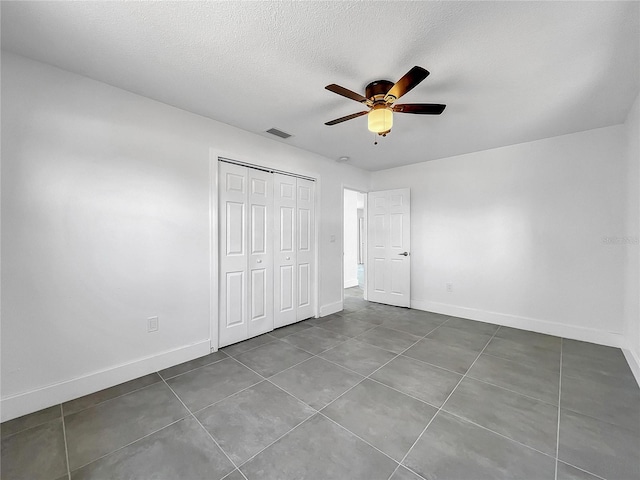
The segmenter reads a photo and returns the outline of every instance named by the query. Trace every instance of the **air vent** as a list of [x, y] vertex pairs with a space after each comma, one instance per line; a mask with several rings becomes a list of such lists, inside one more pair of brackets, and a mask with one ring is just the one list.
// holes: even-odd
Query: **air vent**
[[284, 139], [291, 137], [292, 135], [282, 131], [275, 128], [272, 128], [266, 131], [266, 132]]

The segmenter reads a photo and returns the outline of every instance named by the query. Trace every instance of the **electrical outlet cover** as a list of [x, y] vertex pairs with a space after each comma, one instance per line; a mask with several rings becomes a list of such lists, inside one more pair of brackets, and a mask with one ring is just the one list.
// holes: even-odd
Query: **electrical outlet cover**
[[154, 332], [159, 330], [159, 320], [157, 316], [155, 317], [149, 317], [148, 320], [148, 332]]

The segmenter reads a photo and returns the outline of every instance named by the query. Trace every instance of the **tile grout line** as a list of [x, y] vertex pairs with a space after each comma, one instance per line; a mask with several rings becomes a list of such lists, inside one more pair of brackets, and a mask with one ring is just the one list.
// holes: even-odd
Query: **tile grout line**
[[[364, 377], [369, 380], [373, 382], [395, 391], [411, 398], [429, 406], [437, 409], [439, 407], [424, 400], [410, 394], [402, 391], [392, 386], [386, 384], [376, 379], [365, 376], [364, 375], [330, 360], [319, 357], [319, 358], [335, 365], [340, 368]], [[396, 356], [393, 360], [398, 358]], [[404, 358], [410, 358], [409, 356]]]
[[85, 467], [102, 459], [128, 447], [139, 441], [151, 436], [187, 418], [189, 416], [188, 414], [172, 422], [145, 435], [114, 450], [98, 457], [86, 463], [79, 466], [72, 471], [73, 472]]
[[[167, 382], [163, 380], [163, 381], [170, 390], [187, 411], [189, 414], [198, 424], [203, 430], [211, 439], [218, 448], [225, 456], [230, 461], [234, 468], [235, 469], [228, 473], [232, 473], [234, 470], [238, 470], [238, 466], [236, 464], [222, 448], [219, 444], [206, 428], [202, 424], [193, 413], [180, 398]], [[247, 478], [240, 472], [245, 479]]]
[[[522, 396], [553, 406], [557, 406], [556, 404], [546, 401], [542, 399], [531, 396], [491, 382], [471, 376], [468, 377], [474, 380], [488, 385], [490, 385]], [[435, 364], [430, 363], [420, 359], [408, 356], [409, 355], [402, 354], [402, 357], [417, 361], [429, 366], [438, 368], [443, 370], [457, 375], [462, 376], [463, 374]], [[485, 353], [482, 354], [493, 357], [492, 355]]]
[[400, 467], [401, 466], [399, 462], [396, 467], [393, 471], [388, 479], [389, 480], [393, 477]]
[[561, 336], [560, 349], [560, 366], [559, 383], [558, 404], [557, 427], [556, 445], [555, 466], [555, 473], [554, 480], [557, 480], [558, 474], [558, 459], [559, 451], [560, 429], [561, 400], [562, 378], [562, 365], [563, 345], [564, 341]]
[[274, 374], [269, 377], [266, 377], [258, 372], [239, 360], [235, 358], [233, 358], [236, 362], [258, 375], [265, 380], [269, 378], [291, 369], [315, 357], [316, 355], [301, 349], [292, 345], [291, 346], [308, 354], [312, 356], [305, 359], [278, 372]]
[[443, 408], [441, 408], [442, 411], [463, 421], [474, 425], [482, 429], [492, 433], [503, 438], [526, 448], [534, 451], [538, 453], [546, 456], [552, 459], [556, 459], [554, 455], [543, 451], [514, 439], [502, 433], [493, 430], [487, 427], [467, 418]]
[[[196, 367], [187, 371], [174, 375], [165, 378], [164, 376], [160, 374], [160, 371], [154, 372], [159, 375], [161, 379], [165, 380], [169, 380], [194, 371], [217, 363], [226, 360], [227, 358], [231, 358], [231, 356], [219, 350], [212, 353], [216, 353], [219, 351], [225, 355], [225, 357], [214, 361], [210, 363]], [[170, 367], [162, 370], [167, 370], [174, 367]], [[179, 364], [174, 366], [181, 365]], [[210, 355], [212, 354], [207, 354]], [[187, 362], [182, 362], [185, 363]]]
[[[98, 406], [108, 402], [115, 399], [123, 397], [132, 393], [134, 393], [161, 382], [162, 378], [158, 372], [152, 372], [150, 375], [156, 373], [160, 379], [160, 380], [151, 384], [143, 386], [127, 392], [107, 399], [91, 405], [72, 412], [67, 414], [71, 416], [87, 410]], [[51, 422], [57, 420], [55, 417], [54, 419], [38, 424], [31, 426], [15, 432], [2, 438], [8, 438], [12, 436], [26, 431], [31, 429]], [[136, 380], [144, 377], [139, 377], [130, 381]], [[73, 399], [65, 404], [78, 399]], [[90, 396], [101, 391], [99, 391], [92, 394], [89, 394]], [[62, 411], [62, 403], [60, 405]], [[108, 387], [109, 389], [114, 387]], [[82, 396], [77, 398], [83, 398]], [[50, 406], [46, 408], [51, 408]], [[114, 385], [117, 386], [119, 385]]]
[[[270, 332], [264, 333], [260, 335], [242, 340], [238, 342], [227, 345], [218, 349], [218, 351], [222, 351], [224, 353], [228, 356], [232, 358], [236, 355], [241, 355], [256, 349], [275, 342], [281, 340], [281, 339], [270, 334], [273, 330]], [[252, 340], [266, 335], [273, 338], [273, 340], [264, 343], [233, 355], [224, 351], [223, 348], [230, 348], [236, 345], [238, 345], [246, 341]], [[284, 326], [279, 328], [285, 328]]]
[[393, 328], [393, 327], [386, 324], [382, 324], [377, 326], [379, 327], [383, 327], [396, 332], [403, 333], [416, 336], [420, 336], [423, 338], [430, 334], [436, 329], [443, 325], [444, 325], [444, 323], [435, 327], [426, 334], [424, 335], [417, 335], [414, 333], [409, 332], [405, 330], [401, 330], [397, 328]]
[[[375, 325], [355, 319], [351, 319], [352, 321], [356, 321], [362, 323], [366, 323], [367, 325], [371, 325], [371, 328], [369, 328], [361, 333], [355, 336], [349, 338], [356, 338], [356, 337], [368, 332], [378, 327], [380, 325]], [[326, 331], [327, 331], [334, 333], [338, 333], [336, 332], [332, 332], [334, 331], [327, 328], [323, 328], [322, 326], [317, 326], [317, 328], [321, 328]], [[347, 321], [350, 320], [350, 319], [347, 318], [342, 319]]]
[[354, 436], [380, 453], [391, 460], [399, 466], [400, 465], [398, 461], [372, 444], [368, 441], [358, 435], [336, 421], [329, 417], [321, 411], [319, 411], [318, 414], [325, 418], [340, 428], [344, 430], [350, 434]]
[[289, 369], [306, 362], [310, 360], [316, 356], [307, 359], [297, 364], [269, 377], [266, 377], [254, 370], [250, 367], [237, 360], [243, 366], [262, 378], [262, 381], [266, 381], [280, 390], [286, 393], [305, 405], [313, 409], [318, 414], [319, 410], [298, 398], [298, 397], [290, 393], [283, 388], [276, 384], [271, 381], [270, 378], [275, 376]]
[[[153, 372], [148, 375], [156, 374], [160, 380], [133, 390], [115, 396], [101, 401], [97, 403], [91, 405], [68, 413], [70, 416], [87, 410], [98, 406], [108, 402], [128, 395], [139, 391], [152, 386], [158, 383], [162, 380], [162, 376], [157, 372]], [[137, 380], [144, 377], [139, 377], [130, 381]], [[114, 387], [109, 387], [106, 389], [113, 388]], [[99, 393], [100, 391], [93, 393]], [[115, 387], [120, 384], [113, 386]], [[88, 395], [93, 395], [92, 393]], [[83, 398], [82, 396], [78, 398]], [[69, 403], [68, 401], [64, 403]], [[73, 401], [78, 399], [74, 399]]]
[[[430, 332], [425, 335], [417, 340], [406, 348], [401, 352], [397, 354], [386, 362], [381, 365], [368, 375], [365, 375], [364, 378], [341, 394], [325, 405], [322, 409], [326, 408], [344, 395], [348, 393], [363, 382], [369, 378], [375, 373], [382, 368], [386, 366], [408, 350], [422, 340], [428, 335], [449, 321], [447, 318], [441, 325], [439, 325]], [[394, 353], [393, 351], [388, 353]], [[387, 352], [390, 350], [386, 350]]]
[[[284, 434], [245, 462], [246, 463], [259, 454], [274, 443], [285, 436], [300, 425], [308, 420], [314, 416], [318, 414], [345, 430], [370, 446], [392, 460], [397, 463], [397, 461], [368, 442], [353, 432], [352, 432], [345, 427], [336, 422], [321, 412], [321, 410], [325, 408], [346, 393], [356, 386], [363, 382], [368, 377], [364, 377], [353, 386], [346, 391], [331, 402], [324, 406], [319, 410], [305, 402], [300, 399], [282, 387], [274, 383], [268, 378], [263, 376], [263, 379], [268, 382], [285, 393], [291, 396], [297, 400], [305, 405], [307, 405], [311, 408], [316, 411], [315, 413], [294, 427], [288, 432]], [[316, 357], [320, 359], [323, 359], [317, 355], [313, 355], [315, 356], [299, 363], [303, 363]], [[258, 375], [262, 376], [262, 375], [245, 365], [245, 367], [253, 371]], [[397, 358], [398, 354], [393, 358]], [[386, 363], [380, 367], [379, 368], [387, 364]], [[392, 358], [389, 362], [393, 360]], [[238, 362], [242, 364], [239, 360]], [[288, 368], [293, 368], [292, 366]]]
[[[286, 340], [283, 339], [288, 337], [283, 337], [282, 341], [294, 347], [302, 350], [314, 356], [318, 356], [323, 353], [334, 348], [338, 347], [338, 346], [351, 340], [352, 338], [350, 337], [345, 340], [340, 340], [335, 344], [330, 347], [327, 348], [318, 353], [314, 353], [301, 347], [285, 341]], [[313, 336], [318, 339], [322, 339], [319, 337], [317, 337], [312, 334], [309, 335]], [[336, 332], [332, 332], [330, 333], [334, 333]], [[329, 330], [324, 330], [327, 331]]]
[[[586, 473], [600, 479], [604, 480], [604, 478], [591, 472], [570, 463], [566, 461], [560, 461], [558, 457], [559, 451], [560, 425], [561, 400], [561, 396], [563, 355], [563, 346], [565, 338], [560, 336], [561, 340], [560, 365], [559, 394], [558, 399], [558, 423], [557, 438], [556, 461], [556, 480], [557, 480], [557, 471], [558, 463], [561, 462], [576, 469]], [[579, 414], [581, 412], [575, 412]], [[590, 418], [596, 418], [588, 416]]]
[[271, 442], [263, 448], [243, 462], [243, 463], [238, 466], [238, 470], [239, 472], [241, 467], [247, 464], [252, 460], [274, 444], [292, 432], [300, 426], [308, 421], [320, 412], [317, 411], [297, 424], [289, 430]]
[[206, 409], [216, 405], [223, 401], [231, 398], [265, 381], [262, 379], [232, 394], [228, 395], [223, 398], [205, 406], [193, 411], [193, 415], [198, 414]]
[[[402, 465], [412, 450], [427, 430], [430, 425], [440, 412], [449, 399], [454, 393], [462, 381], [466, 378], [467, 374], [472, 368], [480, 357], [489, 344], [497, 334], [501, 327], [499, 326], [488, 341], [472, 363], [468, 368], [465, 373], [450, 393], [445, 400], [442, 405], [433, 416], [423, 430], [409, 449], [403, 458], [400, 463]], [[392, 479], [390, 476], [388, 480]]]
[[[236, 468], [243, 476], [246, 480], [246, 477], [240, 469], [240, 467], [246, 464], [261, 453], [281, 439], [283, 438], [301, 425], [306, 422], [314, 416], [319, 414], [326, 418], [355, 436], [363, 441], [386, 456], [388, 456], [369, 443], [362, 439], [357, 435], [336, 422], [327, 417], [314, 407], [303, 401], [299, 398], [286, 390], [282, 387], [272, 382], [270, 378], [292, 368], [308, 361], [316, 357], [322, 359], [322, 357], [320, 357], [316, 354], [312, 354], [313, 356], [275, 374], [270, 377], [266, 377], [240, 361], [234, 358], [234, 360], [257, 375], [263, 379], [252, 386], [254, 386], [263, 381], [265, 381], [269, 383], [286, 394], [291, 396], [304, 405], [305, 405], [314, 410], [314, 413], [297, 424], [288, 431], [283, 434], [270, 443], [239, 465], [236, 466]], [[236, 393], [224, 398], [229, 398], [236, 394], [241, 392], [236, 392]], [[226, 454], [222, 448], [216, 443], [220, 449]], [[365, 376], [358, 384], [366, 379]], [[394, 462], [398, 463], [390, 457]], [[250, 386], [246, 388], [251, 388]], [[213, 441], [215, 441], [212, 436]], [[232, 462], [235, 465], [236, 464]]]
[[[639, 432], [622, 425], [618, 424], [612, 422], [607, 420], [603, 420], [602, 418], [595, 417], [569, 407], [561, 407], [567, 411], [589, 419], [594, 420], [598, 422], [603, 423], [615, 428], [623, 430], [630, 433], [637, 436]], [[569, 377], [565, 375], [565, 377], [572, 378]]]
[[65, 449], [65, 454], [67, 469], [67, 474], [68, 480], [71, 480], [70, 467], [68, 451], [67, 439], [66, 432], [66, 428], [64, 416], [64, 412], [62, 402], [60, 405], [60, 409], [62, 425], [63, 433], [63, 437]]
[[[495, 337], [502, 326], [498, 325], [498, 327], [482, 350], [478, 355], [474, 361], [467, 370], [467, 373], [464, 374], [456, 386], [452, 391], [447, 398], [440, 407], [436, 407], [418, 398], [412, 396], [404, 392], [398, 390], [374, 379], [370, 377], [380, 369], [400, 356], [411, 359], [419, 361], [422, 363], [448, 371], [457, 375], [462, 375], [457, 372], [454, 372], [445, 368], [435, 365], [430, 364], [426, 362], [404, 355], [404, 352], [413, 346], [413, 344], [404, 351], [402, 353], [398, 354], [387, 362], [372, 372], [368, 375], [362, 380], [352, 387], [328, 404], [324, 406], [321, 410], [328, 406], [343, 395], [347, 393], [365, 380], [368, 379], [400, 393], [415, 399], [432, 407], [438, 409], [423, 431], [420, 436], [424, 433], [436, 416], [439, 411], [442, 410], [447, 413], [463, 420], [476, 426], [499, 436], [509, 441], [511, 441], [524, 447], [551, 458], [554, 458], [553, 455], [548, 454], [530, 446], [522, 443], [516, 440], [510, 438], [500, 433], [483, 426], [449, 411], [443, 408], [449, 398], [457, 388], [462, 381], [466, 376], [478, 359], [484, 352], [487, 347], [491, 341]], [[381, 451], [359, 436], [325, 415], [322, 411], [319, 410], [316, 412], [334, 423], [348, 432], [352, 434], [373, 448], [381, 452], [386, 456], [390, 458], [388, 455]], [[492, 384], [488, 382], [484, 382], [473, 377], [468, 377], [474, 380], [479, 382], [488, 384], [495, 387], [508, 391], [512, 393], [524, 396], [532, 399], [549, 405], [556, 406], [552, 404], [536, 398], [528, 396], [512, 390], [496, 385]], [[354, 373], [362, 376], [362, 374], [360, 373], [338, 364], [319, 355], [334, 348], [338, 346], [339, 344], [334, 347], [332, 347], [319, 354], [314, 354], [314, 356], [334, 364], [339, 367], [343, 368]], [[390, 479], [400, 467], [402, 467], [413, 473], [418, 477], [423, 478], [423, 477], [415, 472], [410, 468], [392, 459], [392, 460], [398, 464], [396, 468], [392, 473]], [[264, 379], [284, 392], [290, 395], [303, 403], [307, 404], [294, 395], [289, 392], [283, 388], [275, 384], [270, 380], [270, 379], [266, 378]], [[384, 350], [390, 353], [395, 353], [367, 343], [357, 339], [357, 336], [349, 338], [352, 340], [356, 340], [369, 346], [383, 350]], [[446, 321], [436, 327], [423, 336], [422, 336], [421, 340], [425, 338], [435, 330], [441, 326], [448, 322], [451, 317], [448, 317]], [[600, 477], [580, 468], [570, 464], [566, 462], [562, 462], [568, 465], [595, 476], [595, 477], [600, 478]], [[402, 460], [403, 462], [410, 451], [413, 447], [413, 445]], [[253, 456], [256, 456], [270, 446], [270, 444], [257, 454]], [[278, 438], [276, 441], [288, 434], [289, 432]], [[384, 326], [382, 325], [378, 325], [373, 327], [375, 328], [378, 326]], [[410, 333], [397, 330], [395, 330], [405, 333]], [[297, 428], [300, 424], [293, 428]], [[556, 462], [556, 469], [557, 467], [557, 460]], [[414, 444], [417, 443], [417, 439]], [[357, 335], [359, 336], [363, 334]], [[305, 422], [303, 421], [301, 424]], [[274, 441], [272, 444], [276, 442]]]
[[598, 475], [594, 473], [572, 464], [565, 461], [558, 461], [575, 469], [588, 474], [593, 477], [602, 480], [606, 480], [605, 478]]
[[[439, 328], [446, 324], [449, 320], [448, 318], [446, 321], [439, 325], [435, 327], [426, 334], [421, 336], [402, 331], [389, 328], [389, 329], [399, 333], [402, 333], [416, 337], [420, 337], [417, 341], [409, 347], [396, 355], [400, 355], [407, 351], [412, 346], [420, 340], [422, 340]], [[369, 343], [363, 340], [360, 340], [359, 337], [361, 337], [372, 330], [383, 325], [377, 325], [372, 328], [352, 338], [369, 345], [376, 346]], [[385, 349], [381, 347], [377, 347], [377, 348]], [[384, 349], [388, 352], [389, 350]], [[395, 353], [394, 351], [390, 353]]]
[[[323, 407], [319, 410], [305, 402], [293, 394], [282, 387], [272, 382], [269, 378], [263, 377], [265, 381], [269, 382], [271, 384], [285, 393], [291, 396], [303, 404], [308, 406], [316, 412], [304, 420], [287, 432], [272, 442], [242, 464], [241, 466], [247, 463], [279, 440], [288, 434], [300, 425], [316, 415], [320, 415], [365, 443], [393, 461], [393, 462], [398, 463], [397, 461], [358, 435], [324, 414], [321, 410], [325, 408], [333, 402], [331, 402]], [[341, 395], [342, 396], [363, 381], [367, 379], [367, 377], [363, 377], [360, 381]], [[312, 357], [304, 361], [311, 360]], [[259, 373], [254, 371], [254, 373], [260, 375]], [[315, 357], [322, 358], [315, 355]], [[248, 365], [247, 368], [251, 369]]]
[[[340, 395], [323, 407], [323, 409], [327, 407], [349, 392], [374, 374], [381, 369], [404, 353], [426, 337], [426, 335], [417, 340], [408, 347], [383, 364], [350, 388], [348, 389]], [[441, 325], [435, 328], [437, 329], [443, 325]], [[443, 324], [448, 321], [448, 318]], [[394, 353], [393, 351], [389, 353]]]
[[[501, 356], [494, 353], [485, 353], [485, 355], [493, 357], [498, 359], [507, 361], [523, 365], [530, 365], [530, 364], [522, 361], [516, 360], [512, 358], [508, 358], [505, 356]], [[536, 368], [539, 368], [543, 370], [556, 373], [552, 370], [546, 367], [539, 366]], [[516, 342], [513, 343], [518, 343], [518, 345], [525, 345], [527, 344]], [[553, 354], [553, 350], [549, 349], [547, 351]]]
[[[535, 451], [541, 454], [554, 458], [554, 456], [529, 445], [525, 444], [521, 442], [473, 421], [453, 412], [451, 412], [444, 408], [444, 403], [439, 406], [435, 405], [408, 393], [404, 392], [373, 378], [365, 377], [369, 380], [413, 399], [433, 408], [438, 410], [442, 409], [444, 412], [461, 419], [467, 422], [475, 425], [483, 429]], [[517, 392], [502, 388], [500, 386], [487, 383], [488, 385], [508, 391], [517, 395], [519, 395], [556, 407], [555, 405], [536, 399], [532, 397], [528, 397]], [[329, 360], [323, 359], [339, 367], [359, 375], [362, 376], [362, 374]], [[481, 383], [486, 383], [471, 377], [468, 378]], [[458, 376], [462, 377], [462, 374], [451, 372], [456, 374]], [[283, 389], [287, 393], [295, 397], [293, 394]], [[412, 357], [404, 357], [410, 359]]]
[[[416, 344], [421, 340], [438, 328], [447, 322], [450, 319], [446, 319], [445, 322], [432, 330], [428, 333], [419, 339], [400, 353], [396, 355], [388, 361], [383, 364], [372, 372], [367, 376], [363, 376], [363, 378], [355, 384], [326, 405], [321, 408], [323, 409], [327, 407], [357, 386], [363, 382], [372, 375], [405, 352]], [[330, 419], [324, 414], [320, 411], [309, 405], [308, 403], [304, 402], [297, 397], [278, 385], [274, 383], [270, 380], [271, 377], [267, 378], [263, 376], [238, 360], [234, 358], [236, 361], [263, 378], [270, 383], [281, 390], [299, 401], [304, 404], [309, 406], [314, 409], [317, 413], [308, 418], [312, 418], [314, 415], [319, 414], [337, 424], [336, 422]], [[243, 465], [245, 464], [268, 448], [276, 442], [288, 434], [300, 425], [310, 419], [306, 419], [306, 420], [297, 425], [292, 429], [288, 432], [284, 434], [259, 452], [242, 464]], [[325, 360], [327, 360], [317, 354], [295, 365], [282, 371], [285, 371], [309, 360], [315, 357]], [[343, 428], [350, 433], [360, 439], [360, 437], [354, 433], [342, 426], [338, 424], [342, 428]], [[375, 449], [378, 450], [376, 447], [374, 447], [365, 441], [365, 443], [371, 446]], [[283, 372], [278, 372], [279, 373], [272, 376], [278, 375]], [[392, 459], [392, 460], [400, 465], [397, 461]], [[351, 337], [351, 339], [355, 339], [357, 337]], [[354, 372], [355, 373], [362, 376], [360, 373]], [[393, 351], [388, 353], [394, 353]], [[377, 327], [374, 326], [372, 329]], [[327, 351], [332, 349], [328, 349]], [[363, 439], [360, 440], [364, 441]]]
[[[271, 442], [259, 451], [246, 460], [236, 468], [237, 468], [246, 480], [246, 476], [240, 471], [240, 467], [246, 464], [261, 453], [294, 430], [320, 412], [318, 410], [287, 391], [281, 387], [272, 382], [269, 378], [265, 377], [250, 367], [237, 360], [236, 361], [262, 378], [261, 382], [265, 381], [287, 394], [291, 396], [304, 405], [314, 410], [314, 413], [297, 424], [289, 430]], [[298, 365], [307, 361], [314, 357], [309, 358], [297, 364]]]

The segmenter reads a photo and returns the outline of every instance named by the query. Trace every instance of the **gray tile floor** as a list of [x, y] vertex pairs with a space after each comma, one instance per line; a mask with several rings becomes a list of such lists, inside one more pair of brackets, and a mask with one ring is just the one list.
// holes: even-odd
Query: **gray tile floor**
[[346, 294], [344, 312], [319, 319], [311, 319], [229, 347], [212, 354], [115, 387], [2, 424], [1, 479], [173, 479], [188, 480], [337, 479], [390, 480], [451, 479], [640, 479], [640, 391], [620, 350], [426, 312], [369, 304], [358, 297], [357, 287]]

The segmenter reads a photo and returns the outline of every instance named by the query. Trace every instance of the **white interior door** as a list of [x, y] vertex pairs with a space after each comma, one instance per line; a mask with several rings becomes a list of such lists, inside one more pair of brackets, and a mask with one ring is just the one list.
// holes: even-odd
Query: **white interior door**
[[297, 178], [297, 198], [296, 207], [297, 229], [297, 250], [296, 254], [297, 272], [297, 305], [296, 320], [303, 320], [314, 316], [315, 294], [315, 222], [314, 218], [315, 188], [315, 182], [304, 179]]
[[274, 209], [275, 213], [274, 269], [274, 286], [275, 290], [274, 301], [274, 324], [276, 328], [296, 322], [297, 318], [296, 308], [297, 304], [297, 288], [296, 204], [297, 178], [281, 174], [274, 174]]
[[248, 338], [268, 332], [274, 329], [273, 310], [273, 262], [271, 225], [273, 225], [273, 174], [255, 169], [248, 168], [248, 300]]
[[368, 194], [367, 222], [368, 226], [367, 287], [367, 299], [371, 301], [392, 305], [406, 307], [410, 306], [410, 192], [409, 188], [374, 192]]
[[247, 259], [246, 242], [247, 168], [220, 161], [219, 166], [220, 230], [220, 250], [219, 259], [220, 277], [219, 286], [220, 290], [219, 301], [219, 346], [225, 346], [248, 338], [247, 315], [246, 305], [247, 295]]
[[224, 162], [219, 162], [220, 194], [220, 279], [219, 346], [225, 346], [273, 330], [273, 265], [272, 242], [269, 229], [273, 222], [273, 179], [270, 173]]

